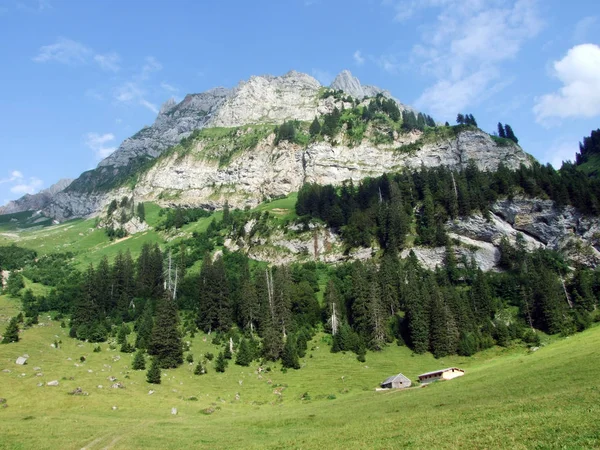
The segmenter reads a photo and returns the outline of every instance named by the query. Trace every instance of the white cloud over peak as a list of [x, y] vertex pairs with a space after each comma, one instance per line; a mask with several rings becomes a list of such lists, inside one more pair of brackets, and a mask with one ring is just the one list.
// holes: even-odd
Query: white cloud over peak
[[37, 192], [43, 186], [43, 181], [36, 177], [30, 177], [27, 179], [21, 171], [17, 170], [13, 170], [8, 177], [0, 179], [0, 184], [13, 184], [9, 189], [11, 193], [18, 194], [33, 194]]
[[19, 194], [34, 194], [40, 190], [43, 185], [43, 181], [36, 177], [30, 177], [27, 182], [24, 181], [18, 184], [11, 187], [10, 190], [12, 193]]
[[593, 44], [583, 44], [572, 47], [562, 59], [554, 62], [553, 67], [553, 74], [563, 85], [558, 91], [536, 98], [533, 110], [537, 123], [545, 123], [552, 118], [582, 117], [589, 118], [600, 115], [600, 46]]
[[[394, 8], [397, 21], [402, 21], [426, 10], [427, 16], [436, 18], [421, 25], [422, 37], [412, 50], [411, 63], [419, 67], [424, 74], [433, 78], [433, 84], [425, 90], [415, 103], [417, 107], [431, 112], [440, 119], [447, 119], [488, 97], [491, 92], [496, 92], [506, 85], [502, 70], [502, 64], [516, 57], [525, 42], [536, 35], [542, 29], [542, 22], [538, 15], [537, 0], [415, 0], [397, 1], [385, 0], [384, 4]], [[385, 70], [394, 74], [399, 67], [393, 54], [379, 57], [379, 65]], [[431, 9], [437, 10], [432, 14]]]
[[103, 159], [110, 155], [116, 150], [116, 146], [112, 146], [108, 145], [114, 141], [115, 137], [112, 133], [99, 134], [94, 132], [90, 132], [85, 135], [84, 140], [86, 146], [93, 150], [95, 155], [97, 159]]
[[73, 65], [85, 63], [90, 54], [92, 53], [90, 49], [81, 43], [65, 38], [58, 38], [56, 43], [40, 47], [38, 54], [32, 60], [39, 63], [54, 61], [64, 64]]
[[364, 64], [365, 60], [365, 59], [362, 55], [360, 50], [356, 50], [353, 55], [353, 58], [356, 64], [359, 65], [359, 66]]

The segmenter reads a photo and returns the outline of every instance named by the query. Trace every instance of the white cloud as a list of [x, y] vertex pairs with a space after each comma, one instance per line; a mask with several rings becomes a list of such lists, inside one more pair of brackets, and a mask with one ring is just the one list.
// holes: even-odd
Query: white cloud
[[564, 161], [572, 161], [575, 159], [575, 155], [579, 150], [577, 140], [563, 138], [556, 141], [551, 145], [544, 155], [544, 160], [551, 163], [555, 169], [559, 169]]
[[33, 58], [33, 61], [41, 63], [52, 61], [54, 61], [65, 64], [72, 65], [85, 63], [92, 50], [78, 42], [69, 39], [59, 38], [54, 44], [43, 46], [40, 49], [38, 55]]
[[573, 35], [573, 41], [577, 44], [582, 43], [589, 42], [589, 35], [597, 29], [598, 21], [598, 16], [589, 16], [584, 18], [577, 22]]
[[356, 64], [359, 65], [359, 66], [364, 64], [365, 60], [365, 59], [362, 55], [360, 50], [356, 50], [353, 55], [353, 58]]
[[313, 67], [312, 72], [313, 77], [317, 79], [323, 86], [329, 86], [333, 80], [333, 76], [330, 72], [323, 70], [314, 68]]
[[94, 151], [95, 155], [98, 159], [104, 159], [115, 151], [116, 147], [107, 144], [114, 142], [115, 136], [111, 133], [99, 134], [94, 132], [90, 132], [85, 135], [84, 141], [86, 146], [87, 146]]
[[166, 91], [172, 93], [180, 92], [179, 91], [179, 89], [165, 82], [162, 82], [161, 84], [161, 88]]
[[32, 1], [23, 1], [17, 2], [16, 6], [19, 10], [31, 13], [40, 13], [44, 11], [52, 8], [51, 4], [46, 0], [34, 0]]
[[146, 94], [145, 90], [141, 88], [139, 84], [135, 82], [128, 82], [116, 88], [115, 97], [118, 102], [128, 104], [137, 104], [142, 105], [156, 114], [158, 114], [159, 110], [157, 106], [146, 99]]
[[[388, 0], [383, 3], [394, 7], [397, 21], [402, 21], [428, 8], [435, 8], [439, 11], [434, 15], [427, 11], [428, 17], [436, 17], [432, 23], [426, 23], [421, 27], [422, 35], [421, 41], [413, 47], [411, 62], [419, 67], [424, 74], [430, 76], [435, 80], [432, 86], [426, 89], [416, 102], [421, 107], [448, 120], [462, 109], [477, 103], [483, 96], [489, 96], [490, 89], [498, 90], [504, 85], [501, 64], [514, 58], [526, 40], [536, 35], [543, 25], [537, 14], [536, 0], [414, 0], [395, 2]], [[394, 55], [384, 55], [378, 58], [378, 64], [387, 72], [396, 73], [400, 67]]]
[[145, 80], [149, 77], [151, 73], [159, 71], [163, 68], [162, 64], [152, 56], [145, 57], [145, 63], [139, 76], [140, 79]]
[[17, 181], [23, 179], [24, 177], [21, 171], [17, 170], [13, 170], [10, 175], [10, 176], [6, 178], [0, 179], [0, 184], [3, 184]]
[[159, 113], [159, 108], [154, 104], [147, 100], [143, 98], [140, 98], [139, 100], [139, 104], [145, 107], [154, 113], [157, 114]]
[[102, 69], [106, 71], [117, 72], [121, 69], [119, 65], [120, 59], [119, 55], [115, 52], [105, 54], [97, 54], [94, 56], [94, 60]]
[[30, 177], [28, 182], [24, 182], [11, 187], [10, 190], [12, 193], [19, 194], [33, 194], [37, 192], [42, 187], [43, 183], [41, 179], [34, 177]]
[[554, 76], [562, 82], [563, 86], [556, 92], [542, 96], [536, 99], [536, 103], [533, 109], [536, 119], [540, 123], [546, 123], [549, 118], [585, 117], [590, 118], [600, 115], [600, 47], [594, 44], [582, 44], [571, 48], [563, 59], [553, 62]]
[[401, 69], [402, 65], [394, 55], [382, 55], [374, 59], [379, 67], [380, 67], [385, 71], [391, 74], [397, 74], [400, 69]]

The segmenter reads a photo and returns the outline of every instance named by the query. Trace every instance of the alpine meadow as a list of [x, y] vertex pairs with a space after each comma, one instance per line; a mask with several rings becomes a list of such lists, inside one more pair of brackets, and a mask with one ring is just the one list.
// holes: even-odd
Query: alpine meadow
[[[16, 84], [5, 95], [12, 112], [0, 127], [7, 139], [0, 161], [0, 274], [0, 449], [359, 448], [454, 448], [567, 449], [600, 448], [600, 171], [600, 48], [591, 37], [597, 18], [582, 16], [552, 0], [543, 9], [537, 0], [496, 0], [486, 3], [388, 1], [353, 5], [332, 0], [302, 1], [264, 7], [239, 3], [234, 10], [192, 2], [148, 3], [142, 8], [116, 2], [64, 3], [32, 0], [0, 9], [0, 18], [14, 18], [8, 29], [20, 36], [4, 58], [15, 63], [5, 71]], [[350, 65], [364, 78], [384, 82], [389, 90], [363, 83], [346, 68], [334, 77], [328, 70]], [[329, 31], [319, 37], [295, 35], [299, 29]], [[91, 149], [94, 163], [82, 160], [77, 145]], [[284, 75], [251, 75], [260, 66]], [[16, 24], [39, 31], [25, 37]], [[41, 178], [57, 181], [48, 188]]]

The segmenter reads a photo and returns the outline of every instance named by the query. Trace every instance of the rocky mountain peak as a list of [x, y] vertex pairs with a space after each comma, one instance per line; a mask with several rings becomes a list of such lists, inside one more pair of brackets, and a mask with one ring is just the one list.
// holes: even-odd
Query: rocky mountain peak
[[167, 113], [169, 111], [177, 104], [175, 98], [171, 97], [164, 103], [163, 104], [160, 109], [159, 114], [160, 115]]

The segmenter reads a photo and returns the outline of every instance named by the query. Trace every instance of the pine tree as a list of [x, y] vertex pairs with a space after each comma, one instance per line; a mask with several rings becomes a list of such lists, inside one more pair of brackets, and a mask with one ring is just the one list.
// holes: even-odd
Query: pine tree
[[318, 136], [321, 131], [321, 126], [319, 121], [317, 117], [315, 117], [309, 128], [309, 130], [310, 136], [314, 138], [314, 137]]
[[143, 223], [145, 220], [145, 208], [144, 203], [140, 202], [137, 206], [137, 216]]
[[436, 229], [435, 206], [432, 194], [428, 186], [425, 187], [424, 194], [423, 207], [422, 207], [418, 223], [417, 230], [422, 244], [429, 246], [436, 244]]
[[242, 366], [248, 366], [252, 361], [252, 355], [247, 340], [242, 339], [238, 348], [236, 357], [235, 364]]
[[225, 372], [226, 369], [228, 365], [228, 361], [225, 357], [224, 353], [220, 352], [217, 357], [216, 361], [215, 362], [215, 369], [216, 371], [221, 373]]
[[282, 366], [285, 368], [300, 369], [300, 365], [296, 345], [296, 341], [294, 336], [290, 335], [286, 340], [281, 359], [282, 359]]
[[183, 363], [183, 350], [181, 338], [178, 328], [179, 319], [178, 316], [177, 306], [169, 291], [165, 291], [163, 298], [157, 306], [156, 321], [153, 328], [148, 349], [148, 354], [155, 356], [161, 368], [175, 368]]
[[19, 341], [19, 337], [18, 332], [19, 332], [18, 319], [17, 317], [12, 317], [4, 333], [3, 337], [2, 344], [6, 344]]
[[465, 124], [465, 116], [463, 114], [459, 113], [456, 120], [457, 124], [461, 125]]
[[147, 381], [148, 383], [157, 384], [161, 384], [161, 375], [160, 364], [157, 358], [153, 358], [152, 361], [150, 369], [147, 372]]
[[144, 358], [144, 353], [142, 350], [138, 350], [135, 355], [134, 359], [132, 363], [132, 369], [135, 370], [145, 370], [146, 366], [145, 357]]
[[504, 127], [501, 122], [498, 122], [497, 126], [498, 132], [498, 136], [501, 138], [506, 138], [506, 135]]
[[510, 125], [506, 124], [505, 126], [505, 130], [506, 138], [511, 140], [517, 144], [518, 144], [518, 140], [513, 131]]
[[150, 300], [146, 300], [143, 311], [136, 324], [137, 334], [135, 343], [135, 347], [139, 349], [147, 349], [151, 339], [154, 322], [152, 314], [152, 305]]

